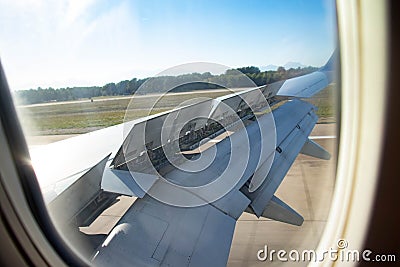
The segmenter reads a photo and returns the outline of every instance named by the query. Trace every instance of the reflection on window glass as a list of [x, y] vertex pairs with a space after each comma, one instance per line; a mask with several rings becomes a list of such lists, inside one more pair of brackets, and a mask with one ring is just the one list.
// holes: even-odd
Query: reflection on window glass
[[280, 259], [268, 253], [272, 250], [301, 251], [315, 249], [325, 227], [334, 188], [336, 161], [337, 106], [335, 101], [340, 87], [338, 82], [335, 1], [300, 1], [85, 1], [29, 2], [22, 4], [11, 2], [0, 3], [0, 13], [5, 27], [0, 28], [2, 59], [29, 147], [33, 166], [51, 217], [62, 235], [75, 251], [96, 265], [227, 265], [263, 264]]

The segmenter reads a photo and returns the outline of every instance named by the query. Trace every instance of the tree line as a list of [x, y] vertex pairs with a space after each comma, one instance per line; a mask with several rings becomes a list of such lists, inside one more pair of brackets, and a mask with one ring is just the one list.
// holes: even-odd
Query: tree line
[[[126, 80], [115, 83], [109, 83], [103, 86], [77, 87], [57, 88], [59, 89], [49, 88], [43, 89], [41, 88], [15, 91], [14, 94], [19, 104], [33, 104], [57, 101], [67, 101], [104, 96], [131, 95], [135, 93], [139, 93], [144, 94], [162, 92], [167, 88], [175, 88], [171, 91], [178, 92], [209, 89], [216, 89], [226, 87], [230, 88], [245, 87], [249, 87], [249, 80], [244, 78], [244, 74], [255, 84], [258, 86], [307, 74], [318, 69], [314, 67], [309, 67], [285, 70], [287, 69], [280, 67], [275, 71], [267, 71], [261, 72], [258, 67], [251, 66], [229, 70], [222, 74], [218, 75], [214, 75], [209, 72], [201, 73], [194, 73], [175, 76], [163, 76], [150, 78]], [[142, 89], [138, 90], [142, 85]]]

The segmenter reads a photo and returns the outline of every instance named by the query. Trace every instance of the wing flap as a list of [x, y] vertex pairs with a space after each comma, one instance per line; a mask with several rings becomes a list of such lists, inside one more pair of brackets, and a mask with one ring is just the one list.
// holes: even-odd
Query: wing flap
[[[275, 153], [275, 157], [270, 170], [266, 178], [258, 189], [254, 192], [244, 191], [251, 201], [250, 206], [258, 217], [261, 216], [266, 206], [272, 198], [275, 192], [299, 153], [307, 139], [317, 120], [317, 117], [314, 112], [315, 107], [310, 104], [300, 100], [293, 100], [278, 108], [281, 112], [276, 112], [275, 115], [277, 134], [277, 153]], [[253, 177], [260, 174], [256, 171]]]
[[95, 198], [100, 194], [101, 190], [100, 186], [103, 172], [110, 155], [108, 155], [98, 163], [92, 167], [77, 180], [65, 190], [62, 192], [47, 205], [52, 214], [58, 221], [66, 223], [70, 221], [75, 216], [84, 208]]

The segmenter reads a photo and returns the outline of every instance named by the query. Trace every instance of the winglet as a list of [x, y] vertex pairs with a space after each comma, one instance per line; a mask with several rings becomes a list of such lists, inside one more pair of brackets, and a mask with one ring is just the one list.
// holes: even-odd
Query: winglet
[[288, 205], [274, 195], [263, 211], [262, 216], [268, 218], [278, 221], [298, 226], [301, 226], [304, 220], [303, 217], [294, 210]]
[[307, 139], [307, 140], [304, 144], [300, 152], [301, 153], [310, 156], [322, 159], [329, 160], [331, 157], [330, 153], [327, 151], [325, 149], [315, 142], [309, 139]]
[[337, 67], [338, 63], [339, 65], [340, 56], [339, 58], [340, 53], [338, 48], [336, 48], [334, 52], [333, 52], [331, 56], [325, 65], [318, 70], [321, 71], [336, 71]]

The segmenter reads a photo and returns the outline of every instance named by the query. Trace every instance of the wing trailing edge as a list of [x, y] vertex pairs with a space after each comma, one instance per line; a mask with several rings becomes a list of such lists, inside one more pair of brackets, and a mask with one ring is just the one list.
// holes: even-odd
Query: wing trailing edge
[[[308, 103], [300, 100], [294, 99], [274, 111], [275, 121], [276, 119], [277, 146], [275, 156], [270, 170], [263, 182], [255, 191], [251, 192], [245, 188], [242, 189], [244, 194], [251, 200], [250, 207], [258, 217], [262, 216], [263, 212], [271, 200], [275, 192], [284, 178], [307, 140], [309, 135], [317, 121], [317, 117], [315, 113], [315, 107]], [[254, 175], [258, 174], [256, 171]]]

